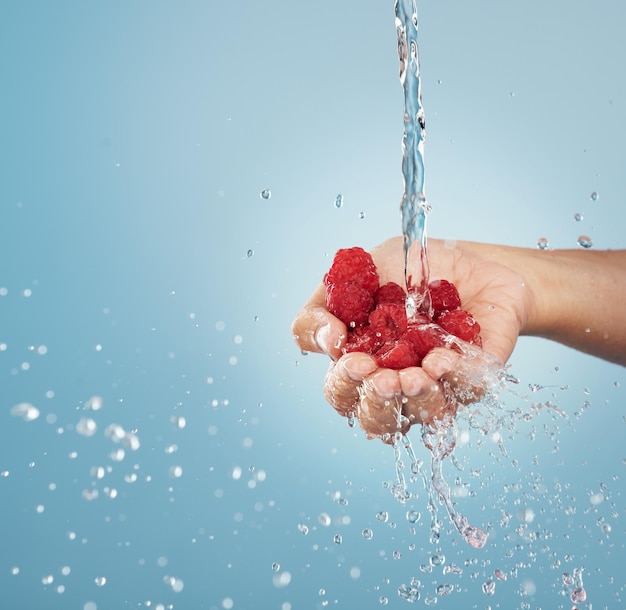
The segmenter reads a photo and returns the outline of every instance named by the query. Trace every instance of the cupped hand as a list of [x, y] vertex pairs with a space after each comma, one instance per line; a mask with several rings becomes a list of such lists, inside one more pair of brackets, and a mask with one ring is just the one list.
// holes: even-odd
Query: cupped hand
[[[367, 435], [392, 442], [396, 432], [405, 433], [414, 423], [428, 423], [449, 413], [454, 415], [458, 406], [478, 400], [483, 392], [481, 377], [486, 367], [499, 367], [508, 360], [533, 305], [533, 296], [523, 277], [507, 266], [500, 247], [483, 244], [429, 239], [427, 250], [431, 280], [441, 278], [454, 282], [459, 292], [463, 308], [471, 312], [481, 327], [482, 351], [472, 347], [468, 354], [445, 348], [435, 348], [423, 360], [421, 366], [397, 370], [379, 368], [372, 356], [360, 352], [343, 353], [347, 332], [346, 325], [326, 310], [324, 285], [320, 284], [293, 321], [292, 330], [295, 341], [302, 350], [327, 354], [332, 359], [324, 383], [324, 393], [328, 401], [341, 415], [358, 418]], [[402, 240], [398, 237], [386, 241], [371, 251], [382, 284], [392, 281], [404, 286], [404, 256]]]

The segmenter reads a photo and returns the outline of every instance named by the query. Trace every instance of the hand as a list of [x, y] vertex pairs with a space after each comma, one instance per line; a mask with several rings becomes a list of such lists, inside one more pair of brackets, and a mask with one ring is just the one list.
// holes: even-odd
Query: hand
[[[321, 283], [294, 320], [292, 328], [294, 338], [302, 350], [328, 354], [332, 359], [324, 384], [324, 393], [328, 401], [342, 416], [356, 416], [369, 437], [378, 437], [391, 443], [396, 432], [405, 433], [414, 423], [428, 423], [435, 419], [442, 419], [445, 413], [455, 414], [457, 406], [478, 400], [483, 393], [482, 376], [486, 365], [501, 365], [507, 361], [532, 308], [533, 296], [523, 277], [501, 261], [506, 259], [499, 247], [468, 242], [450, 242], [431, 239], [428, 243], [428, 258], [430, 266], [430, 279], [444, 278], [456, 284], [464, 308], [471, 312], [480, 325], [483, 350], [472, 350], [471, 358], [450, 349], [436, 348], [424, 358], [421, 367], [411, 367], [398, 371], [378, 367], [373, 357], [364, 353], [353, 352], [343, 355], [342, 350], [347, 334], [346, 326], [325, 308], [325, 286]], [[379, 273], [381, 284], [392, 281], [404, 286], [404, 252], [401, 238], [392, 238], [371, 251]]]

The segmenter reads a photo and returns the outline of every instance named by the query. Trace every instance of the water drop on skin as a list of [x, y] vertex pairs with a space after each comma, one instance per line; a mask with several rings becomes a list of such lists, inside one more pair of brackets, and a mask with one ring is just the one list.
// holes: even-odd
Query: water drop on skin
[[265, 189], [260, 192], [260, 197], [265, 200], [269, 200], [271, 197], [271, 192], [269, 189]]
[[543, 237], [542, 237], [538, 239], [537, 244], [538, 248], [542, 250], [545, 250], [549, 248], [549, 243], [547, 238]]

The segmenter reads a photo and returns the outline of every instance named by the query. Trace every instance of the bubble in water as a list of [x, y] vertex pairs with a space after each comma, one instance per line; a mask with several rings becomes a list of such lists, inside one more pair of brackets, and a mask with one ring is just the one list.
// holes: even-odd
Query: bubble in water
[[280, 565], [278, 562], [274, 562], [273, 564], [272, 562], [272, 569], [274, 572], [278, 572], [280, 569]]
[[380, 604], [383, 605], [387, 605], [389, 600], [388, 599], [387, 597], [383, 596], [382, 595], [379, 599]]
[[365, 528], [362, 532], [362, 537], [367, 540], [371, 540], [373, 538], [374, 534], [373, 530], [369, 528]]
[[340, 545], [338, 544], [342, 544], [342, 536], [339, 534], [335, 534], [333, 538], [334, 543]]
[[584, 235], [580, 235], [578, 238], [577, 243], [582, 247], [587, 249], [592, 247], [593, 245], [592, 239], [588, 236]]
[[484, 582], [482, 586], [482, 590], [485, 595], [489, 595], [490, 596], [494, 594], [496, 585], [495, 581], [491, 580], [487, 580], [489, 581]]
[[334, 204], [336, 208], [341, 208], [343, 205], [344, 199], [342, 194], [338, 194], [335, 200]]
[[543, 237], [542, 237], [538, 239], [537, 244], [538, 248], [544, 250], [548, 249], [549, 247], [549, 242], [547, 238]]
[[184, 583], [182, 579], [171, 576], [166, 575], [163, 579], [165, 584], [169, 586], [173, 592], [177, 593], [182, 591], [184, 587]]
[[307, 525], [300, 523], [302, 524], [298, 524], [298, 529], [303, 535], [307, 535], [309, 533], [309, 529]]
[[581, 213], [575, 213], [574, 215], [574, 219], [578, 222], [582, 221], [584, 218], [583, 214]]
[[260, 192], [260, 197], [265, 200], [269, 200], [271, 197], [271, 192], [268, 188], [264, 189]]
[[97, 576], [94, 580], [96, 585], [99, 587], [101, 587], [105, 585], [107, 581], [106, 577], [102, 576]]
[[599, 194], [595, 191], [593, 191], [590, 195], [590, 199], [595, 202], [596, 201], [599, 199]]
[[448, 595], [452, 593], [454, 589], [454, 585], [445, 583], [439, 585], [436, 590], [437, 595], [442, 596]]
[[254, 252], [252, 249], [248, 249], [246, 255], [249, 258], [253, 256]]

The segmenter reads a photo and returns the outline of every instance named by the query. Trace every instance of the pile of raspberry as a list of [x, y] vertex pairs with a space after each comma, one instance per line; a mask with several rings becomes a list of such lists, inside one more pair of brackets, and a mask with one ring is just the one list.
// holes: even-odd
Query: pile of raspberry
[[345, 353], [356, 351], [365, 352], [374, 356], [379, 366], [397, 370], [413, 366], [420, 366], [423, 358], [435, 347], [454, 347], [454, 341], [450, 341], [450, 335], [477, 346], [481, 347], [480, 327], [471, 314], [461, 308], [461, 300], [454, 284], [444, 279], [433, 280], [428, 286], [430, 297], [430, 314], [417, 314], [412, 321], [408, 320], [405, 306], [407, 294], [401, 286], [393, 282], [380, 285], [378, 273], [371, 255], [360, 247], [339, 249], [329, 270], [324, 276], [327, 309], [347, 325], [348, 335], [344, 348]]

